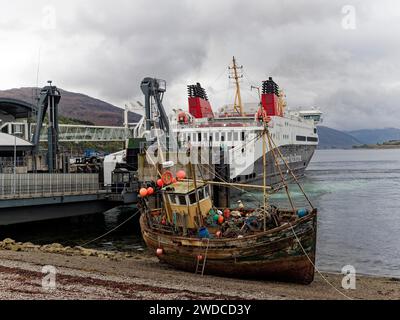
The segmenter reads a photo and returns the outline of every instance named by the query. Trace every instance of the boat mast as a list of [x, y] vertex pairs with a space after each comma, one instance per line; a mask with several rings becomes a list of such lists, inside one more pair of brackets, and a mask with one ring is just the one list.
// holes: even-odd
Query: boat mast
[[265, 232], [266, 230], [266, 220], [267, 214], [268, 198], [268, 194], [266, 189], [267, 179], [267, 166], [266, 151], [267, 153], [266, 146], [266, 136], [268, 128], [268, 126], [267, 122], [264, 122], [263, 141], [263, 190], [264, 210], [264, 222], [263, 227]]
[[243, 74], [239, 74], [238, 70], [242, 71], [243, 67], [244, 66], [237, 66], [235, 57], [233, 57], [233, 62], [232, 67], [228, 67], [228, 69], [234, 71], [232, 72], [234, 73], [229, 76], [230, 79], [234, 79], [236, 87], [235, 99], [234, 104], [234, 110], [240, 114], [242, 116], [244, 116], [242, 101], [241, 96], [240, 88], [239, 79], [243, 78]]
[[196, 173], [194, 165], [190, 162], [190, 167], [192, 174], [193, 181], [194, 185], [195, 193], [196, 204], [197, 204], [196, 210], [199, 223], [200, 224], [199, 227], [202, 227], [203, 225], [203, 221], [201, 212], [200, 201], [198, 194], [197, 185], [197, 180]]

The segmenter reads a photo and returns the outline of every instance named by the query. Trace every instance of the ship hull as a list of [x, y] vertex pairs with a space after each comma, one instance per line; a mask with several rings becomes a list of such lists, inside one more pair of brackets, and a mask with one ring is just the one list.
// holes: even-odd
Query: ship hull
[[[316, 149], [317, 145], [285, 145], [279, 147], [279, 149], [286, 160], [290, 168], [296, 177], [302, 177], [312, 158]], [[242, 171], [246, 174], [240, 174], [234, 177], [230, 177], [232, 182], [260, 183], [263, 179], [263, 158], [261, 157], [256, 160], [252, 166]], [[275, 159], [272, 151], [267, 151], [267, 185], [274, 185], [278, 184], [282, 181], [279, 170], [275, 163]], [[291, 180], [292, 178], [284, 162], [280, 160], [279, 154], [275, 151], [277, 157], [279, 162], [279, 167], [285, 180]]]
[[158, 259], [178, 269], [190, 272], [196, 272], [198, 254], [206, 258], [205, 263], [204, 273], [222, 276], [263, 279], [308, 284], [314, 280], [314, 269], [316, 244], [317, 214], [316, 209], [313, 212], [293, 224], [293, 229], [287, 224], [278, 228], [257, 234], [240, 238], [216, 239], [210, 239], [206, 255], [206, 241], [197, 238], [179, 237], [164, 234], [151, 229], [148, 225], [145, 214], [141, 216], [140, 221], [143, 237], [148, 247], [154, 252], [159, 248], [163, 249], [163, 253]]

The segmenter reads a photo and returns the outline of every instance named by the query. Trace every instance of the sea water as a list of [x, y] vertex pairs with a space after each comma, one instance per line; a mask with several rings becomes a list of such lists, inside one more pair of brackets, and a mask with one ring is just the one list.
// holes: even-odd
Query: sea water
[[[301, 182], [313, 205], [318, 208], [317, 259], [317, 267], [323, 271], [340, 272], [345, 265], [352, 265], [359, 274], [400, 277], [400, 149], [384, 150], [356, 150], [317, 150]], [[28, 224], [0, 228], [0, 238], [10, 237], [20, 241], [29, 241], [40, 244], [57, 242], [66, 245], [80, 245], [122, 225], [106, 236], [89, 244], [88, 247], [100, 249], [139, 252], [146, 250], [136, 219], [124, 223], [135, 211], [129, 208], [117, 208], [105, 213], [88, 217]], [[262, 200], [262, 193], [252, 191], [238, 195], [231, 201], [234, 206], [236, 200], [242, 200], [245, 206], [253, 206]], [[290, 184], [290, 193], [297, 207], [303, 207], [307, 204], [298, 187]], [[282, 191], [271, 197], [270, 202], [288, 207], [287, 195]]]

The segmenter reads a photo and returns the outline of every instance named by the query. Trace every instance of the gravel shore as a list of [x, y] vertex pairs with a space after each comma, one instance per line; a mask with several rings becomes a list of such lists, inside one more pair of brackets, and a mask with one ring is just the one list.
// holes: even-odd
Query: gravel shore
[[[160, 264], [156, 258], [145, 253], [127, 257], [120, 254], [112, 258], [105, 256], [95, 256], [69, 255], [36, 251], [30, 252], [6, 250], [0, 249], [0, 299], [180, 299], [331, 299], [348, 299], [323, 280], [321, 276], [317, 274], [314, 282], [308, 286], [275, 282], [243, 280], [209, 276], [201, 276], [175, 270], [164, 264]], [[324, 275], [330, 283], [351, 299], [400, 299], [400, 279], [362, 276], [357, 276], [356, 290], [341, 290], [342, 275], [324, 273]], [[42, 286], [42, 268], [46, 265], [56, 266], [56, 288], [47, 292]]]

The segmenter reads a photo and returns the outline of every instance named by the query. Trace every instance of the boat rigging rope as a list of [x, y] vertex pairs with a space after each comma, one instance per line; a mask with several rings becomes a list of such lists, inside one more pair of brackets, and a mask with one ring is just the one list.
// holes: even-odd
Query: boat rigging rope
[[[223, 182], [228, 183], [230, 182], [226, 180], [219, 174], [213, 169], [209, 167], [204, 166], [203, 169], [208, 170], [206, 171], [212, 175], [216, 175], [214, 176], [218, 178]], [[236, 186], [231, 186], [234, 188], [251, 196], [254, 200], [260, 204], [261, 204], [261, 201], [252, 193], [244, 189], [240, 188]], [[200, 153], [202, 161], [204, 159], [202, 155]], [[201, 169], [200, 171], [201, 175], [202, 175]], [[253, 138], [252, 140], [254, 140]]]
[[212, 88], [217, 81], [226, 73], [226, 68], [224, 68], [221, 73], [216, 77], [218, 78], [214, 78], [216, 79], [212, 82], [210, 82], [212, 83], [208, 86]]
[[294, 180], [300, 189], [306, 199], [310, 205], [313, 210], [314, 208], [314, 207], [311, 201], [306, 194], [303, 188], [299, 182], [297, 178], [291, 169], [287, 161], [284, 157], [282, 153], [273, 140], [272, 138], [271, 140], [272, 142], [280, 156], [282, 160], [286, 166], [288, 170], [292, 176]]
[[[229, 183], [230, 182], [226, 180], [214, 170], [214, 169], [203, 166], [204, 169], [208, 171], [210, 174], [214, 175], [218, 178], [223, 182]], [[234, 147], [232, 150], [233, 151], [240, 149], [247, 146], [247, 145], [256, 140], [260, 139], [260, 135], [256, 135], [256, 136], [242, 145]], [[254, 196], [254, 194], [248, 191], [238, 187], [234, 186], [232, 187], [247, 194], [248, 194], [253, 198], [259, 203], [261, 203], [259, 199], [258, 198]], [[150, 155], [149, 157], [148, 157], [152, 164], [157, 170], [161, 177], [161, 173], [159, 172], [157, 167], [155, 163], [152, 159]], [[203, 155], [204, 154], [200, 153], [201, 160], [206, 160]], [[161, 147], [165, 147], [162, 143], [158, 145]], [[147, 155], [148, 151], [146, 150]]]
[[106, 236], [116, 230], [129, 221], [135, 217], [139, 212], [139, 210], [137, 210], [134, 214], [117, 226], [111, 230], [110, 230], [104, 234], [96, 238], [85, 243], [80, 246], [83, 247], [100, 239]]
[[264, 134], [267, 134], [268, 142], [270, 150], [274, 158], [276, 168], [277, 168], [283, 184], [289, 201], [293, 211], [295, 212], [296, 210], [294, 204], [290, 195], [290, 193], [281, 169], [279, 165], [278, 160], [276, 155], [275, 150], [272, 146], [272, 142], [271, 141], [272, 139], [268, 130], [268, 127], [266, 127], [266, 130]]
[[316, 272], [321, 276], [323, 280], [327, 283], [335, 290], [343, 296], [350, 300], [352, 300], [354, 299], [348, 296], [344, 293], [335, 287], [332, 283], [327, 280], [325, 276], [321, 273], [307, 253], [303, 246], [302, 246], [301, 242], [296, 233], [291, 223], [289, 221], [289, 224], [293, 233], [303, 252], [306, 256], [309, 261], [313, 266]]

